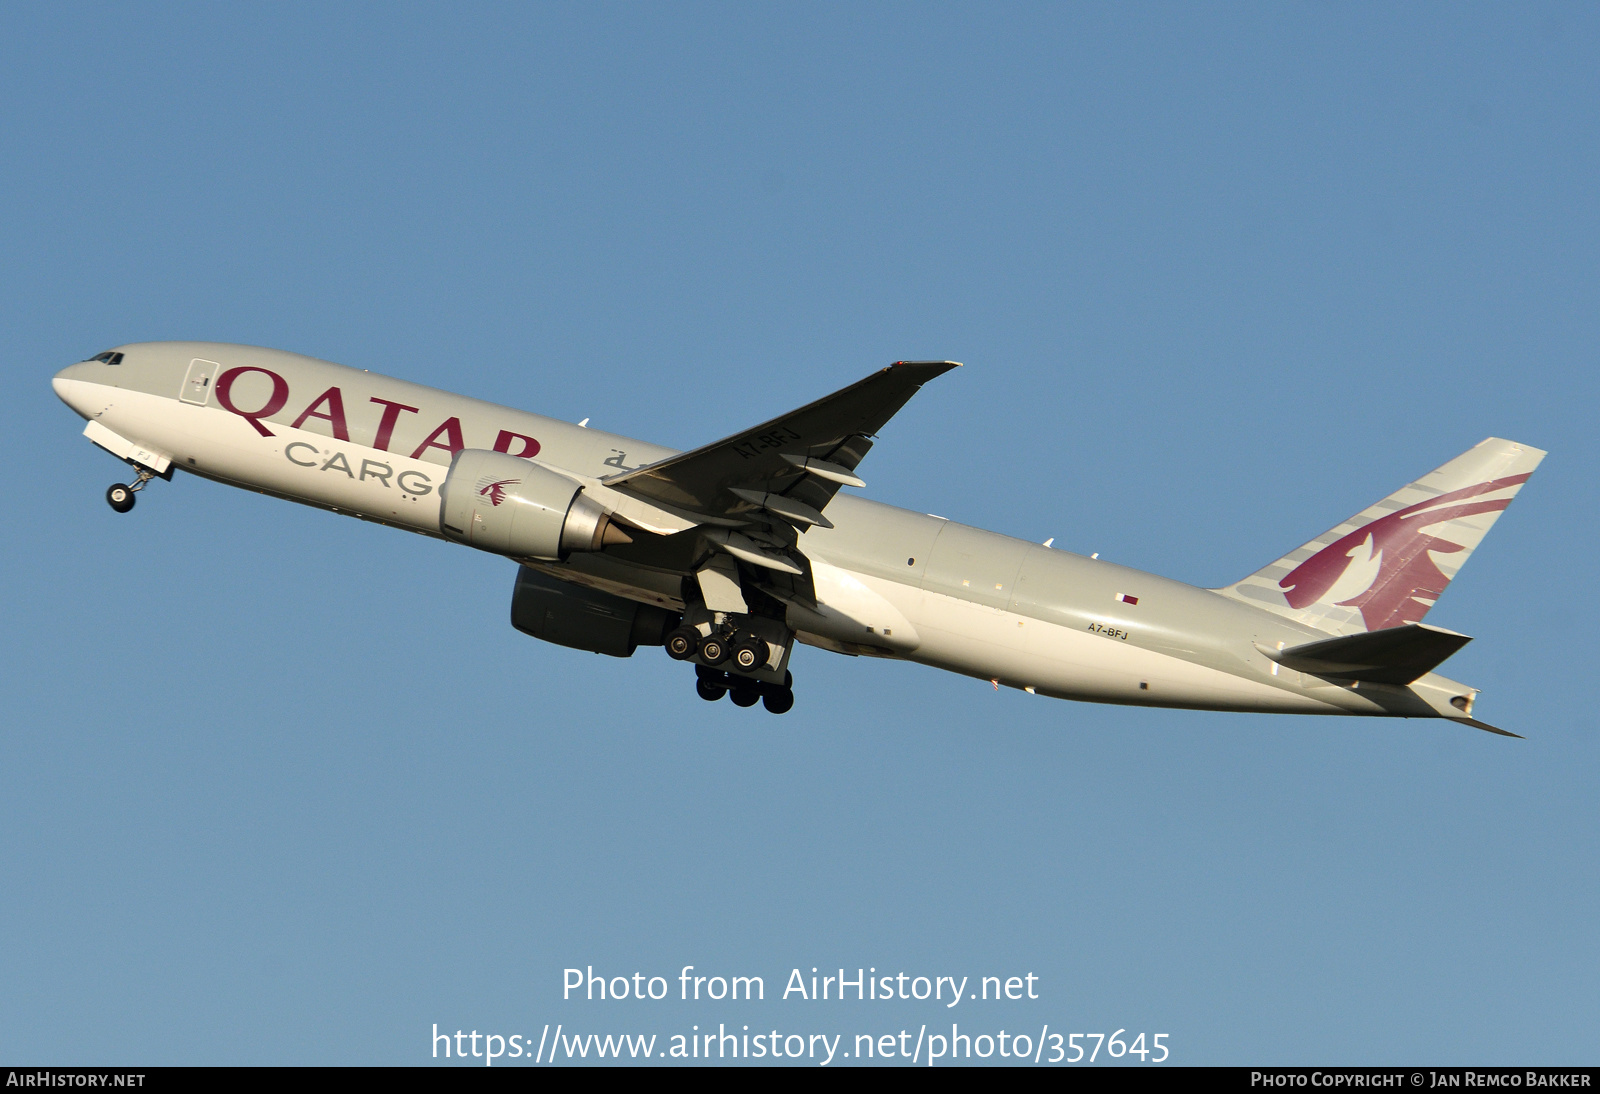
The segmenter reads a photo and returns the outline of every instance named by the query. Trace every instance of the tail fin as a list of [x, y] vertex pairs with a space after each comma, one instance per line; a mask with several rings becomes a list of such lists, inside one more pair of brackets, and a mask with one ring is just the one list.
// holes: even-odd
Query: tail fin
[[1244, 580], [1214, 591], [1333, 634], [1350, 634], [1414, 624], [1423, 618], [1546, 454], [1543, 450], [1492, 437]]

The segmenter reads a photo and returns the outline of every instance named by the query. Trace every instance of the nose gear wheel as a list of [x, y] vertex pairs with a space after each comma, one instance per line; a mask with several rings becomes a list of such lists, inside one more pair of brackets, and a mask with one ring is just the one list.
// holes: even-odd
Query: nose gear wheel
[[136, 480], [130, 484], [114, 484], [106, 491], [106, 499], [111, 508], [118, 513], [126, 513], [132, 510], [136, 502], [136, 495], [151, 479], [156, 477], [155, 473], [143, 467], [138, 467]]

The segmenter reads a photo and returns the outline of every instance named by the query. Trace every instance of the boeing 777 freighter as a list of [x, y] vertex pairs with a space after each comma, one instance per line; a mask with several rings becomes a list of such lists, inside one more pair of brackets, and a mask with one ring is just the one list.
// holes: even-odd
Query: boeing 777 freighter
[[107, 490], [111, 508], [128, 513], [142, 487], [176, 470], [502, 555], [518, 563], [510, 622], [534, 638], [617, 657], [651, 645], [694, 665], [699, 696], [784, 713], [795, 702], [789, 665], [795, 641], [843, 654], [905, 659], [1045, 696], [1100, 702], [1229, 711], [1443, 718], [1504, 734], [1472, 717], [1477, 691], [1432, 671], [1470, 639], [1421, 620], [1546, 454], [1539, 449], [1492, 437], [1239, 582], [1210, 590], [840, 492], [865, 485], [856, 474], [878, 432], [923, 384], [958, 366], [952, 362], [899, 362], [802, 408], [686, 453], [288, 352], [218, 343], [171, 342], [124, 345], [62, 370], [52, 381], [57, 395], [87, 421], [85, 436], [135, 469], [134, 481]]

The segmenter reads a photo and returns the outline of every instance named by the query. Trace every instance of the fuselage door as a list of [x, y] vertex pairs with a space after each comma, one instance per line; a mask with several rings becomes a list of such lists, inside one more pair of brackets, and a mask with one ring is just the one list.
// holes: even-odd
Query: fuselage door
[[196, 405], [205, 405], [208, 400], [215, 375], [220, 367], [218, 363], [194, 358], [190, 365], [180, 393], [181, 401]]

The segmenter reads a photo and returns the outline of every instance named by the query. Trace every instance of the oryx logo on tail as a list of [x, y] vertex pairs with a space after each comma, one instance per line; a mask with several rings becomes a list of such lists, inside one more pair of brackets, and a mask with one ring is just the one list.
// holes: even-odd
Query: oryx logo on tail
[[508, 479], [495, 481], [479, 480], [477, 494], [488, 499], [494, 507], [498, 507], [506, 497], [506, 487], [519, 484], [521, 479]]
[[[1439, 569], [1432, 556], [1459, 553], [1467, 547], [1425, 530], [1477, 514], [1503, 511], [1510, 504], [1511, 496], [1468, 501], [1522, 485], [1529, 477], [1526, 473], [1474, 484], [1403, 508], [1355, 529], [1311, 556], [1279, 581], [1290, 606], [1297, 609], [1319, 602], [1334, 592], [1345, 597], [1333, 603], [1359, 609], [1368, 631], [1420, 622], [1451, 580]], [[1348, 575], [1355, 581], [1341, 581]]]
[[1215, 591], [1338, 636], [1420, 623], [1543, 459], [1545, 451], [1505, 439], [1491, 437], [1240, 581]]

